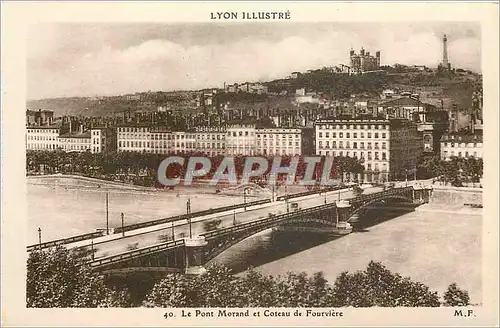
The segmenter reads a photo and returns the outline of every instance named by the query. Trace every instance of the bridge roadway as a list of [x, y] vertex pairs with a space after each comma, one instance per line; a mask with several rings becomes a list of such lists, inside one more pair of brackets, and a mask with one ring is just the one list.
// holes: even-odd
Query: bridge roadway
[[[93, 240], [93, 244], [95, 259], [116, 255], [134, 249], [152, 246], [167, 241], [161, 236], [172, 236], [172, 223], [167, 223], [134, 230], [126, 232], [124, 237], [119, 233], [97, 238]], [[267, 204], [254, 206], [249, 208], [245, 211], [244, 208], [193, 218], [191, 222], [192, 235], [196, 235], [205, 232], [203, 225], [204, 221], [208, 221], [216, 219], [221, 220], [219, 228], [229, 227], [234, 225], [234, 219], [239, 224], [266, 217], [271, 213], [276, 214], [282, 214], [287, 212], [287, 203], [284, 201], [277, 201]], [[289, 200], [289, 203], [298, 203], [299, 208], [304, 209], [314, 207], [325, 203], [325, 193], [317, 194], [300, 197]], [[329, 204], [339, 199], [348, 199], [354, 197], [353, 192], [347, 188], [339, 191], [331, 191], [326, 194], [326, 199]], [[173, 222], [176, 239], [179, 239], [189, 235], [189, 225], [187, 220], [180, 220]], [[68, 248], [91, 248], [91, 240], [87, 240], [65, 245]], [[364, 194], [368, 194], [384, 190], [380, 187], [370, 187], [365, 189]], [[178, 204], [183, 207], [186, 204]]]

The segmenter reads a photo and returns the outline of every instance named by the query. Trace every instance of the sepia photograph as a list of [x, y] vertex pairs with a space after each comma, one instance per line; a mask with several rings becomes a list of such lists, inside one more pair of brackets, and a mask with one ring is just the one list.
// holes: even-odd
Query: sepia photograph
[[[482, 205], [493, 178], [483, 172], [498, 149], [486, 135], [489, 108], [483, 99], [484, 69], [498, 75], [498, 67], [484, 62], [484, 30], [480, 20], [385, 20], [382, 16], [363, 21], [297, 21], [286, 3], [267, 9], [246, 10], [213, 4], [204, 7], [202, 21], [32, 21], [25, 30], [25, 102], [17, 113], [25, 120], [16, 126], [24, 162], [16, 165], [24, 171], [24, 200], [16, 206], [24, 213], [22, 263], [25, 270], [24, 308], [125, 308], [132, 310], [159, 309], [162, 321], [196, 319], [197, 325], [217, 324], [217, 319], [250, 320], [322, 320], [331, 326], [334, 319], [355, 315], [357, 308], [448, 308], [448, 318], [467, 325], [486, 303], [485, 228], [499, 214], [485, 212]], [[2, 238], [7, 232], [2, 214]]]

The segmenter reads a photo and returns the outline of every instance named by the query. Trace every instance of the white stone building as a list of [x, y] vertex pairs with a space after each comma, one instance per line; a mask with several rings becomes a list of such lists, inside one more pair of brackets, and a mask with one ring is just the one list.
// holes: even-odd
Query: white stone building
[[442, 136], [441, 141], [441, 159], [448, 160], [452, 157], [466, 157], [483, 158], [483, 136], [481, 133], [471, 134], [450, 133]]
[[378, 181], [382, 182], [392, 180], [403, 179], [414, 174], [418, 159], [423, 150], [421, 136], [413, 122], [402, 119], [376, 119], [372, 120], [351, 119], [347, 120], [323, 120], [315, 122], [315, 134], [316, 154], [324, 156], [340, 156], [357, 158], [362, 160], [365, 170], [362, 179], [367, 182]]
[[264, 156], [269, 155], [301, 155], [301, 151], [302, 137], [300, 129], [280, 128], [270, 128], [266, 129], [256, 129], [256, 153]]

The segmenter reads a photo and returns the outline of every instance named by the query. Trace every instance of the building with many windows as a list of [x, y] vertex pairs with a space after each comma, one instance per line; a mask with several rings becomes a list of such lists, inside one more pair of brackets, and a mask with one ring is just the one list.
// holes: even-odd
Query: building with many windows
[[255, 124], [239, 123], [235, 123], [227, 125], [226, 134], [226, 155], [244, 155], [248, 156], [256, 154], [256, 128]]
[[176, 131], [172, 133], [172, 149], [174, 153], [178, 154], [182, 154], [189, 153], [197, 151], [196, 144], [196, 135], [192, 132]]
[[292, 156], [297, 155], [301, 155], [302, 140], [301, 129], [279, 128], [268, 128], [266, 129], [256, 129], [256, 154], [265, 155], [288, 155]]
[[195, 144], [197, 150], [209, 156], [225, 155], [226, 149], [226, 134], [227, 132], [225, 127], [197, 127], [195, 130], [196, 146]]
[[54, 126], [30, 126], [26, 127], [26, 150], [55, 150], [59, 148], [59, 133], [60, 129], [59, 126], [52, 125]]
[[361, 178], [363, 181], [372, 182], [376, 181], [381, 182], [393, 180], [404, 179], [409, 175], [413, 175], [416, 170], [417, 161], [423, 150], [422, 136], [417, 130], [416, 123], [403, 119], [354, 119], [342, 120], [320, 120], [315, 123], [316, 154], [324, 156], [340, 156], [357, 158], [362, 160], [365, 170]]
[[122, 151], [149, 152], [151, 149], [150, 127], [145, 125], [121, 125], [117, 127], [117, 151]]
[[448, 160], [452, 157], [462, 157], [469, 158], [467, 157], [482, 158], [483, 156], [483, 137], [482, 133], [467, 134], [463, 133], [450, 133], [442, 136], [441, 141], [441, 159]]

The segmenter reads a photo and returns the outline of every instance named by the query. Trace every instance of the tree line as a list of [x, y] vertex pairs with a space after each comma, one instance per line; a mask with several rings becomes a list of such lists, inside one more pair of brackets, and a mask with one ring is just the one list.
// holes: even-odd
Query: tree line
[[[157, 154], [142, 152], [110, 152], [100, 153], [52, 151], [27, 151], [26, 158], [26, 169], [29, 174], [50, 173], [81, 174], [86, 176], [111, 180], [129, 181], [141, 185], [161, 187], [157, 180], [157, 171], [161, 162], [169, 156], [181, 156], [184, 160], [184, 165], [174, 163], [168, 166], [166, 173], [168, 178], [184, 177], [189, 159], [196, 156], [206, 157], [203, 153], [171, 154]], [[350, 157], [334, 157], [332, 167], [329, 178], [343, 180], [345, 173], [361, 173], [365, 170], [360, 159]], [[242, 178], [247, 156], [238, 155], [232, 157], [235, 165], [235, 173], [238, 179]], [[211, 179], [225, 157], [224, 155], [209, 157], [212, 165], [209, 173], [201, 179]], [[299, 179], [305, 176], [307, 164], [302, 156], [298, 156], [298, 163], [296, 175]], [[326, 157], [323, 156], [317, 165], [313, 175], [313, 179], [321, 179]], [[288, 166], [292, 162], [293, 156], [282, 156], [281, 166]], [[274, 157], [267, 156], [268, 168], [264, 176], [269, 176]], [[258, 182], [259, 178], [255, 177], [253, 181]], [[258, 169], [255, 163], [252, 169]], [[284, 179], [280, 175], [277, 179]]]
[[242, 276], [236, 276], [226, 267], [214, 265], [208, 268], [207, 272], [198, 276], [191, 276], [179, 274], [168, 274], [153, 282], [150, 288], [143, 293], [139, 299], [134, 299], [131, 290], [144, 282], [111, 287], [104, 277], [93, 271], [80, 254], [60, 246], [54, 249], [33, 251], [29, 256], [27, 264], [28, 273], [27, 284], [27, 306], [40, 308], [61, 307], [130, 307], [134, 306], [151, 307], [370, 307], [374, 306], [387, 307], [420, 307], [465, 306], [470, 304], [468, 292], [459, 288], [455, 283], [451, 284], [440, 299], [438, 293], [430, 290], [428, 286], [392, 272], [380, 263], [371, 261], [365, 270], [354, 272], [342, 272], [333, 283], [329, 283], [321, 272], [310, 275], [303, 273], [289, 273], [283, 276], [266, 276], [252, 269], [248, 271]]
[[451, 184], [452, 186], [461, 187], [466, 183], [479, 183], [483, 175], [483, 162], [482, 158], [478, 158], [470, 157], [466, 158], [462, 157], [452, 157], [448, 160], [443, 160], [438, 157], [433, 157], [422, 160], [417, 169], [418, 170], [417, 175], [422, 179], [437, 177], [437, 180], [447, 184]]

